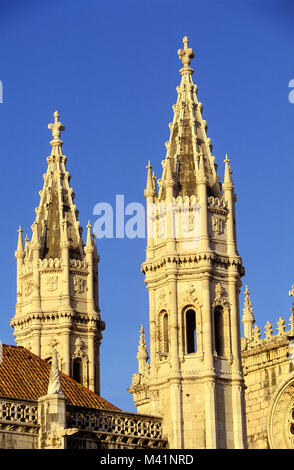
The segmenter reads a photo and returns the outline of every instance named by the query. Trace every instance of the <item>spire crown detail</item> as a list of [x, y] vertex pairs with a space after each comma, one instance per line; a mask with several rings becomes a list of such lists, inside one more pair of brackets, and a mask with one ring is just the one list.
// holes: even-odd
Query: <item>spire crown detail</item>
[[193, 73], [193, 69], [189, 67], [192, 58], [196, 57], [195, 56], [192, 48], [188, 48], [188, 44], [189, 40], [187, 36], [186, 35], [183, 39], [184, 49], [179, 49], [178, 52], [179, 57], [182, 62], [183, 66], [183, 70], [182, 68], [180, 72], [183, 73]]
[[62, 141], [59, 139], [61, 134], [62, 133], [60, 132], [65, 130], [65, 126], [60, 122], [59, 121], [59, 113], [60, 112], [56, 111], [54, 113], [54, 123], [49, 123], [48, 125], [48, 129], [52, 130], [53, 140], [49, 143], [53, 146], [57, 144], [62, 145]]

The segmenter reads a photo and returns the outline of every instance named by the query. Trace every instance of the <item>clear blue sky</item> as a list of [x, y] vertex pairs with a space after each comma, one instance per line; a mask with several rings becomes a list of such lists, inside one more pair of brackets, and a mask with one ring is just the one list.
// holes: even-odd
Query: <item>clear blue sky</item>
[[[116, 194], [124, 194], [126, 203], [136, 201], [144, 203], [143, 193], [146, 179], [146, 163], [150, 159], [158, 177], [165, 154], [164, 142], [168, 140], [172, 111], [180, 78], [177, 51], [184, 35], [188, 35], [196, 56], [193, 62], [195, 83], [199, 86], [199, 98], [203, 103], [205, 117], [222, 179], [225, 153], [229, 153], [238, 198], [237, 215], [239, 249], [246, 269], [245, 283], [249, 284], [257, 323], [261, 328], [269, 320], [275, 323], [280, 315], [288, 319], [290, 312], [289, 286], [294, 282], [293, 220], [294, 128], [294, 104], [288, 103], [289, 81], [294, 78], [294, 26], [293, 1], [278, 1], [114, 0], [101, 0], [1, 1], [0, 32], [0, 79], [3, 83], [4, 101], [0, 106], [1, 206], [0, 260], [1, 301], [0, 338], [5, 343], [14, 343], [9, 321], [14, 313], [16, 283], [14, 254], [19, 223], [30, 234], [46, 167], [46, 156], [50, 153], [48, 124], [57, 108], [66, 127], [63, 138], [81, 222], [84, 228], [89, 218], [94, 222], [93, 207], [99, 201], [114, 203]], [[145, 240], [107, 240], [99, 240], [100, 266], [100, 292], [102, 316], [107, 326], [101, 348], [102, 396], [125, 410], [133, 411], [132, 399], [126, 390], [137, 367], [136, 357], [139, 327], [143, 322], [149, 332], [147, 293], [140, 267], [145, 255]], [[240, 305], [243, 309], [243, 285]]]

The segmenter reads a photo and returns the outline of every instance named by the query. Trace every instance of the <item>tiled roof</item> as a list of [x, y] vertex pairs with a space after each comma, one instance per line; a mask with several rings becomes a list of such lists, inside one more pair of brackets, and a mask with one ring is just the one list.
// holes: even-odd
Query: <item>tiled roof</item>
[[[3, 360], [0, 364], [0, 396], [18, 399], [36, 400], [40, 397], [46, 395], [48, 387], [50, 371], [50, 365], [45, 361], [28, 350], [22, 347], [7, 345], [3, 345]], [[70, 405], [94, 408], [121, 411], [117, 407], [108, 402], [104, 399], [61, 372], [60, 374], [61, 380], [61, 387], [66, 399], [66, 403]]]

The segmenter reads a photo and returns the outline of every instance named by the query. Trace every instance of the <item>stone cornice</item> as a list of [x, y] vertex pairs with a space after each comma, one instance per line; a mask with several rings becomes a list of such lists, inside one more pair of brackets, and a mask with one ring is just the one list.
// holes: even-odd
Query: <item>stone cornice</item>
[[170, 255], [166, 254], [154, 260], [149, 261], [145, 261], [141, 266], [141, 272], [146, 273], [149, 271], [154, 271], [163, 267], [166, 267], [170, 265], [175, 265], [181, 268], [183, 264], [190, 265], [194, 265], [200, 263], [201, 261], [207, 262], [211, 261], [214, 263], [223, 264], [227, 266], [232, 265], [242, 268], [242, 261], [240, 257], [231, 258], [227, 256], [222, 256], [217, 254], [213, 252], [205, 252], [196, 254]]

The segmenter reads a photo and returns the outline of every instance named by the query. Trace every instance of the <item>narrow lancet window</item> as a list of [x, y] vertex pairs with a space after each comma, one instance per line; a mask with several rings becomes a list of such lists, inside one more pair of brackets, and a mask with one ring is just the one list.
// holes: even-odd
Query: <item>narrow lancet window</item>
[[163, 351], [164, 353], [168, 353], [169, 351], [168, 332], [168, 315], [166, 312], [163, 316], [162, 322], [163, 332]]
[[215, 350], [218, 356], [224, 356], [224, 325], [223, 310], [221, 307], [217, 307], [214, 312], [214, 321], [215, 343]]
[[196, 330], [196, 314], [194, 310], [190, 309], [186, 311], [186, 346], [187, 354], [195, 353], [197, 349]]
[[80, 359], [75, 359], [73, 365], [73, 377], [77, 382], [82, 383], [82, 364]]

